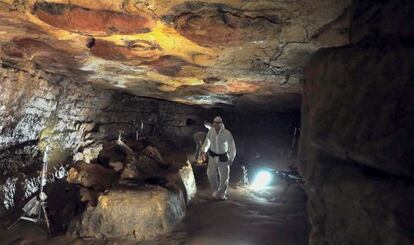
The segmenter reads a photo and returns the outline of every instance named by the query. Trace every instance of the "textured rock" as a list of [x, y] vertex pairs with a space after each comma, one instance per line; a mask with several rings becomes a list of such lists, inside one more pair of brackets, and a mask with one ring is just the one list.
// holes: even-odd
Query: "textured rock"
[[0, 216], [24, 203], [26, 193], [33, 193], [34, 188], [29, 180], [38, 176], [36, 171], [40, 170], [44, 150], [47, 144], [52, 147], [54, 153], [49, 165], [50, 170], [59, 169], [62, 163], [72, 163], [72, 158], [76, 161], [90, 161], [97, 157], [97, 152], [101, 149], [100, 142], [116, 138], [121, 130], [125, 137], [134, 136], [137, 128], [136, 122], [143, 122], [142, 136], [156, 135], [161, 137], [166, 136], [173, 138], [178, 142], [185, 142], [186, 137], [191, 142], [191, 133], [200, 130], [201, 125], [186, 125], [187, 118], [192, 118], [201, 122], [200, 115], [204, 113], [197, 108], [168, 102], [139, 98], [125, 94], [94, 87], [86, 83], [76, 82], [64, 76], [52, 74], [31, 68], [27, 71], [8, 67], [0, 67], [0, 117], [4, 119], [0, 121], [0, 166], [2, 175], [0, 179]]
[[147, 176], [155, 176], [159, 174], [162, 170], [159, 165], [157, 161], [152, 158], [145, 155], [141, 155], [136, 161], [135, 164], [137, 168], [139, 171]]
[[[414, 65], [412, 61], [414, 54], [414, 46], [404, 41], [411, 35], [396, 26], [376, 32], [372, 30], [385, 23], [392, 24], [386, 14], [392, 1], [385, 1], [368, 6], [364, 0], [356, 4], [357, 11], [366, 10], [354, 14], [355, 40], [362, 39], [359, 43], [339, 48], [323, 49], [314, 54], [306, 66], [303, 103], [302, 134], [300, 154], [300, 169], [306, 181], [309, 198], [308, 207], [313, 230], [309, 244], [413, 244], [414, 212], [414, 186], [413, 182], [414, 170], [412, 162], [414, 142], [414, 113], [411, 106], [414, 93], [413, 80]], [[412, 8], [412, 3], [405, 2], [397, 8], [393, 8], [393, 12], [403, 13]], [[374, 9], [378, 15], [376, 20], [369, 25], [362, 25], [361, 21], [371, 17]], [[398, 16], [398, 20], [411, 18], [412, 10], [410, 15]], [[377, 40], [372, 39], [375, 32]], [[390, 32], [395, 36], [390, 39]]]
[[106, 195], [100, 196], [97, 207], [87, 209], [80, 219], [72, 223], [71, 231], [77, 236], [85, 238], [123, 238], [141, 240], [152, 239], [156, 237], [172, 230], [174, 226], [184, 217], [186, 207], [184, 198], [181, 192], [172, 192], [160, 187], [147, 187], [130, 190], [112, 190]]
[[[414, 56], [413, 46], [392, 44], [375, 46], [362, 44], [355, 46], [342, 48], [335, 50], [322, 50], [315, 55], [307, 67], [306, 76], [309, 81], [305, 86], [306, 93], [304, 98], [307, 111], [307, 125], [309, 136], [315, 147], [319, 147], [328, 151], [333, 155], [343, 159], [350, 159], [392, 174], [410, 176], [414, 175], [414, 170], [411, 160], [414, 156], [410, 147], [414, 142], [414, 133], [410, 130], [414, 122], [413, 113], [410, 107], [411, 99], [414, 94], [410, 73], [414, 70], [414, 66], [411, 61]], [[328, 103], [332, 98], [334, 102]]]
[[215, 105], [225, 104], [241, 106], [254, 104], [258, 101], [280, 103], [286, 100], [298, 106], [297, 96], [301, 94], [302, 69], [307, 57], [320, 47], [340, 46], [348, 43], [350, 0], [316, 0], [274, 1], [269, 0], [251, 1], [240, 0], [228, 1], [200, 1], [172, 0], [128, 1], [54, 0], [40, 1], [31, 0], [27, 1], [0, 1], [0, 30], [3, 34], [0, 39], [0, 55], [2, 62], [18, 67], [35, 66], [45, 70], [73, 77], [80, 81], [86, 81], [129, 92], [136, 95], [163, 99], [190, 104]]
[[81, 162], [76, 165], [75, 167], [70, 169], [67, 178], [67, 182], [74, 184], [78, 184], [84, 187], [89, 188], [96, 190], [103, 191], [108, 189], [114, 183], [116, 179], [115, 172], [112, 170], [106, 169], [100, 165], [96, 164], [89, 164]]
[[87, 147], [83, 149], [83, 160], [87, 163], [91, 163], [91, 160], [96, 159], [101, 151], [103, 147], [101, 144], [99, 144], [91, 147]]
[[123, 165], [125, 165], [121, 162], [118, 161], [114, 162], [110, 162], [109, 165], [110, 166], [117, 172], [121, 171], [123, 169]]
[[41, 2], [36, 2], [33, 8], [33, 12], [39, 19], [48, 24], [60, 28], [75, 32], [80, 32], [85, 34], [94, 35], [123, 34], [147, 33], [154, 25], [154, 20], [144, 13], [131, 15], [114, 12], [115, 11], [86, 9], [75, 5]]
[[93, 206], [93, 207], [97, 206], [97, 201], [101, 193], [88, 188], [80, 187], [80, 200], [82, 203], [86, 203], [89, 206]]
[[399, 39], [403, 38], [410, 41], [414, 36], [414, 29], [411, 27], [414, 25], [414, 21], [412, 17], [414, 10], [414, 4], [409, 1], [400, 0], [368, 1], [360, 1], [355, 1], [352, 18], [353, 19], [351, 27], [350, 38], [353, 43], [357, 42], [367, 37], [375, 39], [385, 38], [392, 39]]
[[168, 167], [168, 164], [164, 162], [164, 161], [160, 153], [155, 147], [151, 146], [147, 146], [143, 151], [143, 155], [144, 154], [149, 157], [156, 161], [158, 165]]
[[[187, 204], [194, 196], [197, 190], [193, 172], [190, 164], [185, 164], [182, 162], [177, 166], [171, 166], [174, 164], [167, 164], [162, 160], [163, 158], [159, 151], [155, 147], [149, 146], [142, 148], [141, 142], [129, 140], [132, 147], [118, 138], [115, 142], [105, 144], [99, 148], [102, 150], [97, 154], [97, 158], [90, 160], [96, 164], [88, 164], [84, 162], [77, 162], [75, 166], [70, 169], [66, 180], [72, 184], [76, 184], [80, 186], [80, 201], [88, 204], [88, 206], [97, 206], [99, 197], [107, 193], [120, 185], [124, 185], [126, 190], [135, 190], [135, 186], [144, 186], [148, 184], [158, 185], [163, 187], [172, 192], [182, 193]], [[140, 150], [134, 151], [137, 146]], [[175, 154], [183, 154], [178, 152]], [[117, 159], [121, 161], [114, 161]]]

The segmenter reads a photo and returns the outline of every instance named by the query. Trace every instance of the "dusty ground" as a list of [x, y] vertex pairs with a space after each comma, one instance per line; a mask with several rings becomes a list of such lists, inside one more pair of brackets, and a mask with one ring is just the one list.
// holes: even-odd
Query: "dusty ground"
[[[260, 193], [254, 193], [246, 188], [230, 188], [229, 199], [225, 201], [216, 201], [211, 198], [209, 189], [203, 183], [198, 193], [189, 206], [186, 217], [176, 230], [164, 237], [160, 237], [155, 241], [142, 242], [138, 244], [150, 245], [155, 244], [187, 244], [191, 245], [228, 244], [246, 245], [267, 244], [297, 245], [308, 244], [309, 225], [307, 219], [304, 193], [293, 186], [287, 194], [287, 199], [285, 203], [277, 203], [270, 200], [282, 192], [284, 182], [272, 188], [268, 188]], [[22, 222], [9, 231], [0, 228], [0, 244], [136, 244], [136, 242], [116, 240], [105, 241], [101, 240], [80, 240], [65, 236], [47, 238], [42, 230], [38, 227], [29, 223]]]
[[[267, 201], [263, 198], [258, 197], [246, 189], [231, 189], [228, 201], [215, 201], [210, 198], [210, 193], [207, 189], [200, 192], [189, 208], [187, 216], [184, 221], [182, 227], [186, 234], [183, 240], [185, 244], [238, 244], [242, 245], [259, 244], [276, 244], [291, 245], [308, 244], [307, 239], [309, 228], [307, 220], [307, 215], [304, 203], [296, 199], [290, 199], [293, 201], [282, 204], [278, 204]], [[300, 198], [298, 193], [290, 193], [290, 197]]]

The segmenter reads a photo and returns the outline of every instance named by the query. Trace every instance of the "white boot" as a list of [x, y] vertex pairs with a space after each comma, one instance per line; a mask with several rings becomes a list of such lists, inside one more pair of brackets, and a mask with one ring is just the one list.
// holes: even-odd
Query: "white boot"
[[227, 198], [225, 194], [220, 194], [222, 195], [217, 195], [217, 199], [220, 200], [227, 200]]

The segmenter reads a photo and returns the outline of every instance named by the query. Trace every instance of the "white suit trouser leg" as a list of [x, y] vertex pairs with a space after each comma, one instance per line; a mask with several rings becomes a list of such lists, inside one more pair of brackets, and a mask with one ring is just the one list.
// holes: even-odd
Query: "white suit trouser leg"
[[218, 162], [218, 158], [209, 157], [209, 161], [207, 170], [207, 174], [210, 184], [211, 188], [215, 191], [217, 191], [219, 195], [224, 196], [226, 195], [229, 182], [230, 167], [229, 166], [228, 162]]

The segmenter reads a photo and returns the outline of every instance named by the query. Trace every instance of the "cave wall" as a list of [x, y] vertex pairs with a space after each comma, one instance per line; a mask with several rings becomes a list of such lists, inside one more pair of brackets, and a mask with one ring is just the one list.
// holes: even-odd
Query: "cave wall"
[[135, 137], [135, 129], [140, 126], [140, 122], [144, 122], [144, 136], [161, 136], [164, 140], [171, 141], [191, 155], [196, 147], [192, 137], [195, 132], [207, 132], [203, 125], [203, 121], [211, 121], [217, 115], [222, 116], [227, 128], [233, 133], [237, 146], [236, 166], [265, 164], [280, 168], [284, 168], [295, 160], [296, 151], [290, 152], [293, 129], [299, 125], [299, 112], [294, 110], [264, 112], [258, 109], [206, 109], [196, 106], [188, 106], [171, 102], [133, 96], [129, 94], [94, 86], [89, 83], [75, 81], [64, 76], [49, 73], [33, 68], [25, 70], [2, 66], [0, 70], [1, 81], [0, 88], [0, 115], [3, 119], [0, 123], [0, 167], [1, 171], [0, 182], [0, 217], [8, 217], [22, 206], [26, 198], [36, 191], [35, 183], [46, 146], [51, 146], [53, 150], [49, 157], [49, 167], [54, 174], [63, 178], [65, 173], [62, 165], [71, 164], [75, 159], [92, 159], [100, 151], [100, 142], [117, 138], [121, 130], [124, 137]]
[[[99, 150], [99, 142], [118, 138], [119, 131], [123, 131], [123, 137], [135, 137], [135, 128], [139, 127], [141, 120], [144, 124], [143, 136], [160, 136], [179, 145], [192, 143], [192, 134], [203, 128], [200, 116], [207, 111], [200, 108], [165, 101], [135, 97], [125, 93], [94, 87], [88, 83], [78, 82], [63, 76], [47, 73], [43, 71], [34, 69], [21, 70], [3, 66], [0, 70], [0, 137], [0, 218], [23, 205], [23, 200], [35, 191], [34, 182], [40, 169], [44, 151], [47, 145], [51, 146], [52, 151], [49, 157], [49, 170], [57, 172], [61, 170], [62, 164], [72, 163], [72, 158], [80, 155], [84, 158], [94, 154]], [[56, 174], [63, 177], [64, 171]], [[189, 119], [195, 123], [188, 124]]]
[[385, 1], [354, 1], [351, 34], [352, 44], [343, 47], [322, 49], [315, 53], [306, 66], [302, 110], [302, 118], [303, 132], [300, 145], [300, 169], [306, 180], [306, 190], [309, 196], [308, 206], [310, 218], [313, 228], [310, 238], [310, 245], [329, 244], [413, 244], [414, 216], [413, 152], [414, 146], [414, 112], [412, 107], [414, 95], [414, 46], [412, 40], [414, 33], [414, 3], [409, 1]]

